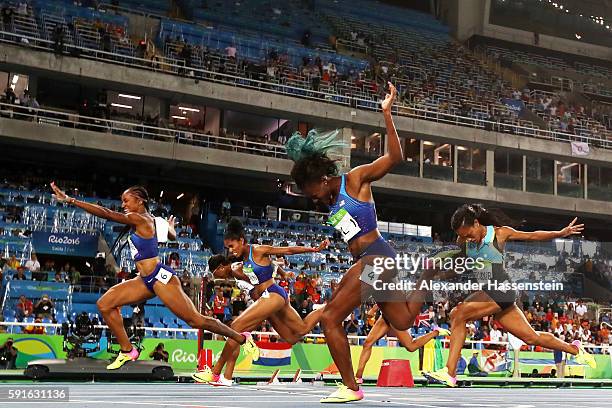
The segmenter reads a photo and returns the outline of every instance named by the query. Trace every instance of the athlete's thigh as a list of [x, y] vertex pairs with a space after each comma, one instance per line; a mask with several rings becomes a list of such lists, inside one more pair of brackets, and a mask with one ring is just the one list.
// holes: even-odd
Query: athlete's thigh
[[293, 329], [286, 324], [285, 320], [276, 313], [271, 315], [267, 319], [278, 334], [281, 338], [288, 342], [293, 344], [299, 340], [299, 339], [295, 333], [299, 333]]
[[518, 338], [525, 339], [530, 337], [536, 334], [536, 332], [529, 323], [521, 309], [517, 306], [513, 305], [496, 314], [495, 319], [503, 326], [505, 330], [511, 333]]
[[485, 316], [494, 314], [500, 311], [500, 307], [492, 300], [492, 298], [482, 291], [478, 291], [469, 295], [465, 300], [454, 308], [451, 312], [451, 318], [458, 317], [466, 321], [471, 321], [479, 319]]
[[243, 312], [232, 322], [231, 327], [237, 331], [246, 331], [253, 330], [277, 311], [284, 307], [285, 299], [281, 296], [275, 293], [270, 293], [268, 297], [261, 297]]
[[375, 342], [384, 337], [389, 331], [390, 327], [381, 315], [377, 320], [367, 336], [366, 341], [370, 341]]
[[326, 306], [323, 315], [324, 320], [331, 320], [335, 322], [342, 322], [355, 308], [361, 304], [367, 293], [368, 289], [364, 287], [365, 283], [361, 282], [359, 278], [362, 268], [359, 262], [350, 267], [342, 279], [330, 301]]
[[111, 308], [136, 303], [153, 298], [155, 295], [148, 289], [143, 281], [141, 277], [136, 277], [113, 286], [99, 299], [98, 304]]
[[188, 322], [194, 318], [194, 316], [199, 314], [195, 306], [190, 298], [183, 291], [179, 280], [177, 276], [173, 276], [165, 285], [163, 282], [155, 282], [154, 287], [155, 294], [157, 295], [165, 306], [178, 317], [184, 321]]

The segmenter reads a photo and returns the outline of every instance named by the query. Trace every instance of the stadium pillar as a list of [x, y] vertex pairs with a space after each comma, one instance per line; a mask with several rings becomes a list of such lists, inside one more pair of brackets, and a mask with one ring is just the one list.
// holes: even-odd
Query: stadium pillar
[[456, 145], [452, 145], [453, 159], [453, 164], [454, 162], [453, 169], [453, 180], [456, 184], [458, 181], [458, 172], [459, 164], [458, 160], [459, 156], [458, 153], [458, 149]]
[[38, 97], [38, 92], [37, 94], [38, 86], [38, 77], [35, 75], [29, 75], [28, 78], [28, 84], [27, 88], [32, 96], [37, 97]]
[[419, 148], [420, 149], [419, 156], [419, 177], [422, 178], [423, 178], [423, 167], [424, 147], [424, 142], [423, 140], [419, 140], [420, 145]]
[[527, 191], [526, 187], [527, 181], [527, 157], [528, 156], [524, 155], [522, 157], [522, 191]]
[[558, 182], [557, 178], [558, 172], [558, 162], [557, 160], [553, 160], [553, 195], [556, 196], [558, 195]]
[[341, 171], [344, 172], [350, 170], [351, 164], [350, 164], [352, 140], [353, 132], [351, 128], [342, 128], [342, 141], [344, 145], [341, 150], [342, 160], [342, 167]]
[[583, 178], [582, 183], [583, 181], [583, 185], [584, 193], [583, 191], [584, 199], [588, 199], [588, 164], [583, 164]]
[[487, 150], [486, 153], [486, 186], [489, 187], [494, 187], [494, 169], [495, 171], [494, 162], [494, 151], [492, 150]]

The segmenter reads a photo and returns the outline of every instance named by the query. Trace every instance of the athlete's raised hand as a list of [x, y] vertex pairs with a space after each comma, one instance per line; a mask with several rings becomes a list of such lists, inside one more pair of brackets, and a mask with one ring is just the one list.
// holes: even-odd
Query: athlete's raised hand
[[176, 220], [174, 216], [172, 215], [170, 215], [168, 219], [167, 217], [167, 221], [169, 225], [169, 229], [170, 228], [174, 229], [175, 228], [175, 224]]
[[389, 93], [387, 94], [386, 94], [385, 98], [382, 102], [382, 108], [383, 112], [390, 112], [392, 106], [396, 98], [397, 92], [397, 90], [395, 86], [390, 82], [388, 82], [389, 89]]
[[314, 247], [314, 252], [319, 252], [323, 250], [327, 249], [330, 243], [329, 239], [326, 239], [320, 243], [315, 249]]
[[561, 231], [562, 237], [566, 237], [572, 235], [579, 235], [583, 232], [584, 228], [584, 224], [576, 224], [577, 220], [576, 216], [570, 223], [569, 225], [562, 230]]
[[50, 185], [53, 192], [53, 198], [59, 202], [68, 202], [72, 199], [68, 195], [55, 184], [55, 182], [51, 182]]

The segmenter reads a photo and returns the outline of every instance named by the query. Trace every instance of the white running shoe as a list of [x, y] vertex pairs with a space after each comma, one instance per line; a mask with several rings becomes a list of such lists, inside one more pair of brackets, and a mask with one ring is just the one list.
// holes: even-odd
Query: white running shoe
[[224, 387], [232, 387], [234, 384], [233, 380], [226, 379], [222, 374], [216, 381], [213, 381], [209, 382], [210, 385]]

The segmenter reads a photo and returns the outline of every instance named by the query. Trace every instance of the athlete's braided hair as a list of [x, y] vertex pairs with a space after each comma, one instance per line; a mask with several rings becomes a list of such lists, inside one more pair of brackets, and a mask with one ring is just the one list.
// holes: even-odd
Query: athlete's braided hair
[[142, 186], [136, 185], [138, 186], [133, 186], [129, 187], [126, 191], [135, 196], [143, 201], [143, 204], [146, 210], [149, 211], [149, 196], [147, 190]]
[[343, 142], [336, 140], [340, 131], [336, 130], [329, 132], [320, 134], [316, 129], [311, 129], [305, 138], [298, 132], [294, 133], [285, 144], [288, 157], [295, 162], [291, 172], [291, 176], [299, 188], [303, 188], [306, 183], [319, 181], [325, 176], [337, 176], [339, 171], [337, 161], [328, 157], [327, 152], [346, 146]]

